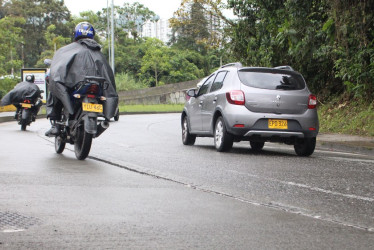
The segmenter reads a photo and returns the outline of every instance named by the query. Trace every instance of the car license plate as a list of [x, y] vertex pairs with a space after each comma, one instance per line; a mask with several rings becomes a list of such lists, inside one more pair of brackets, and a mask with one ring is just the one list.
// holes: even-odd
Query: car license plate
[[24, 108], [30, 108], [33, 106], [31, 104], [23, 103], [21, 103], [21, 106]]
[[101, 104], [84, 103], [83, 103], [82, 104], [83, 111], [93, 112], [97, 112], [99, 113], [103, 112], [103, 105]]
[[269, 129], [288, 129], [288, 124], [287, 120], [271, 119], [268, 120], [268, 125]]

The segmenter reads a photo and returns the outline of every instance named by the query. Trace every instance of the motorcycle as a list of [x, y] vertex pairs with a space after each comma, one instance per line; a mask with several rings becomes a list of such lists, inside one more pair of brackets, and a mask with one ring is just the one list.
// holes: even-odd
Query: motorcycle
[[90, 151], [93, 138], [97, 138], [109, 127], [109, 123], [105, 118], [103, 114], [103, 106], [106, 100], [102, 91], [107, 89], [109, 85], [104, 78], [100, 77], [86, 76], [84, 81], [77, 85], [70, 95], [70, 98], [74, 108], [74, 114], [72, 115], [65, 109], [63, 108], [61, 119], [55, 122], [60, 132], [58, 136], [55, 136], [55, 149], [56, 153], [60, 154], [64, 151], [66, 143], [74, 145], [75, 154], [77, 159], [84, 160], [88, 155]]
[[24, 131], [26, 130], [26, 127], [36, 120], [37, 113], [38, 113], [41, 106], [42, 106], [42, 102], [41, 97], [36, 98], [35, 102], [32, 98], [26, 97], [22, 103], [19, 103], [15, 117], [18, 122], [19, 125], [21, 125], [21, 130]]

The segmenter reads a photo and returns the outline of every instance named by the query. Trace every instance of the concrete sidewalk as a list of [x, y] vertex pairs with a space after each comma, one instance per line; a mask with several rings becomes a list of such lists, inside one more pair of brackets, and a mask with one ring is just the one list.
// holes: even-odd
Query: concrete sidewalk
[[[357, 153], [361, 153], [374, 156], [374, 137], [370, 137], [358, 136], [342, 134], [332, 134], [320, 133], [317, 137], [317, 147], [334, 151], [337, 150]], [[5, 122], [14, 121], [14, 112], [0, 112], [0, 123]], [[45, 118], [47, 115], [38, 115], [38, 118]]]

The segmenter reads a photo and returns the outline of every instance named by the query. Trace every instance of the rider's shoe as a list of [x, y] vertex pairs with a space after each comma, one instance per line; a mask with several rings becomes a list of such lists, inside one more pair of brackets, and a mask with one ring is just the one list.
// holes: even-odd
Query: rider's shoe
[[50, 128], [47, 132], [46, 130], [45, 136], [50, 137], [58, 136], [60, 133], [60, 131], [59, 124], [55, 124], [57, 125], [52, 125], [51, 130]]

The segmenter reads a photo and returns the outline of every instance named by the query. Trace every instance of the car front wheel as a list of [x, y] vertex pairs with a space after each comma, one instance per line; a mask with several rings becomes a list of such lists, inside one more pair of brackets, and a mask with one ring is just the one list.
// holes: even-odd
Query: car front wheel
[[190, 134], [189, 129], [188, 119], [186, 115], [183, 119], [182, 126], [182, 141], [184, 145], [194, 145], [196, 139], [196, 135], [194, 135]]
[[298, 156], [309, 156], [314, 153], [316, 142], [316, 138], [314, 137], [310, 138], [305, 138], [302, 140], [297, 142], [294, 146], [295, 151]]
[[219, 117], [216, 122], [214, 132], [214, 138], [215, 148], [220, 152], [228, 151], [232, 148], [233, 144], [233, 136], [227, 132], [227, 130], [224, 121], [222, 117]]

